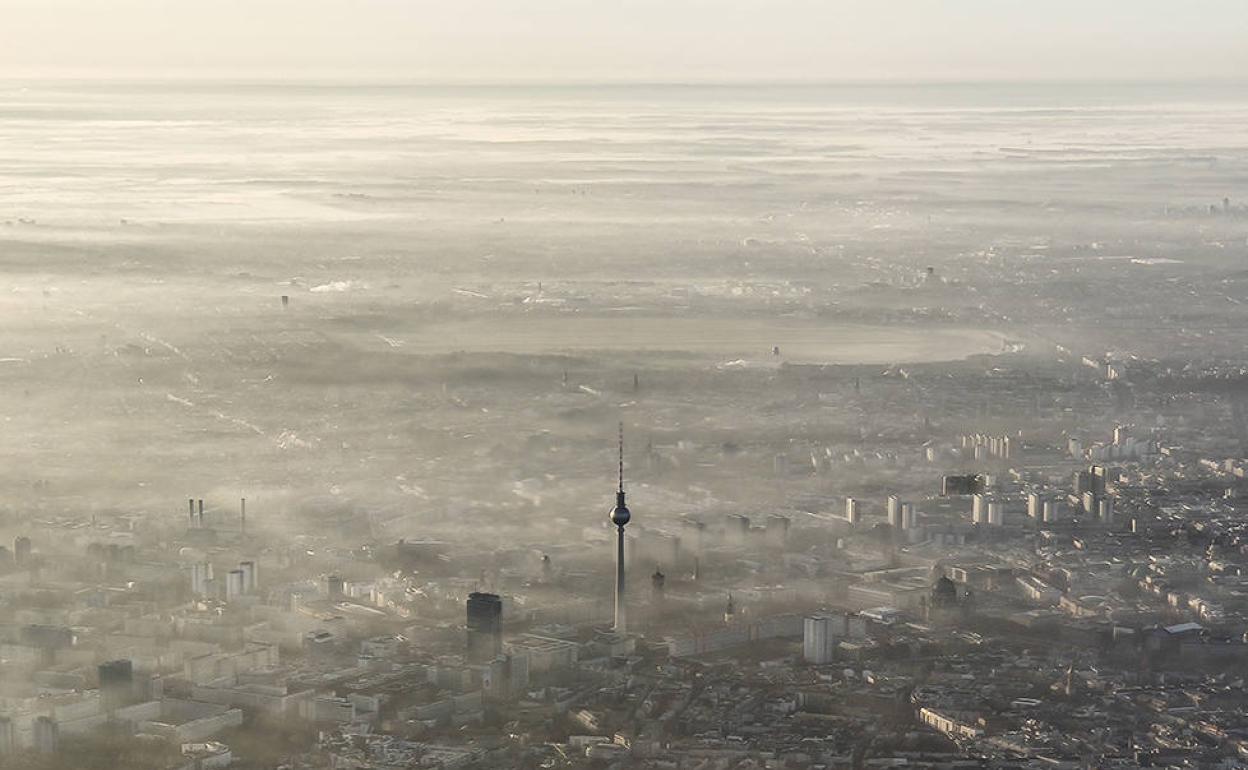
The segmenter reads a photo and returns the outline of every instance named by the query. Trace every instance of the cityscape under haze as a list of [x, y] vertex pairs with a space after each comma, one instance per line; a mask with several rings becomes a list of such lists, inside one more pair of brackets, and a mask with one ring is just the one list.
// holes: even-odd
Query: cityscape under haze
[[607, 8], [572, 0], [464, 4], [259, 0], [183, 9], [153, 0], [0, 0], [9, 22], [0, 34], [0, 770], [488, 770], [1248, 769], [1248, 82], [1248, 6], [1221, 2], [1115, 4], [903, 3], [675, 0]]

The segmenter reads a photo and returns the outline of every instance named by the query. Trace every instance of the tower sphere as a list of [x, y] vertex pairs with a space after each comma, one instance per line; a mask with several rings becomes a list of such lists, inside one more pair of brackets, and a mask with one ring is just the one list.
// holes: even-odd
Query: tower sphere
[[610, 517], [611, 523], [618, 527], [622, 527], [629, 523], [631, 519], [631, 514], [624, 501], [623, 497], [623, 493], [617, 493], [617, 505], [611, 510]]

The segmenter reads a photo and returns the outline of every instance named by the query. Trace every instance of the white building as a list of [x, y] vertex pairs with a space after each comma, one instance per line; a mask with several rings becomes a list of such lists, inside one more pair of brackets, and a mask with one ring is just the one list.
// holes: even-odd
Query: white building
[[971, 512], [972, 518], [972, 522], [976, 524], [982, 524], [986, 523], [987, 509], [986, 497], [982, 494], [974, 494], [972, 497], [972, 508]]
[[1004, 507], [1002, 502], [988, 502], [987, 509], [987, 523], [991, 526], [999, 526], [1003, 525], [1003, 515]]
[[886, 505], [887, 519], [888, 523], [896, 530], [901, 530], [903, 526], [901, 511], [902, 504], [900, 499], [896, 494], [888, 496]]
[[925, 707], [919, 710], [919, 718], [922, 723], [952, 738], [974, 739], [982, 736], [984, 732], [972, 715], [939, 711], [931, 708]]

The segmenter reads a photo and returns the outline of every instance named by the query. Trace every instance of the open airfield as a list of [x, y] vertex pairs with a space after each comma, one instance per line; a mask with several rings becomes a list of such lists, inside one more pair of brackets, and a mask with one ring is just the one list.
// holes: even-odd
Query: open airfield
[[[0, 87], [0, 477], [13, 515], [80, 516], [123, 507], [179, 518], [186, 496], [206, 497], [221, 518], [244, 493], [256, 512], [304, 533], [338, 518], [368, 515], [389, 537], [449, 533], [466, 516], [492, 522], [481, 537], [516, 537], [506, 513], [595, 525], [610, 498], [614, 423], [629, 424], [630, 466], [658, 516], [716, 507], [774, 506], [879, 478], [849, 473], [763, 484], [742, 482], [788, 454], [808, 461], [810, 445], [833, 455], [865, 436], [909, 445], [969, 423], [990, 428], [1002, 404], [960, 400], [958, 377], [990, 378], [1026, 359], [1039, 366], [1109, 349], [1158, 358], [1181, 346], [1214, 354], [1243, 346], [1247, 222], [1240, 200], [1222, 201], [1248, 179], [1248, 103], [1227, 92], [1091, 88], [1064, 96], [1060, 108], [1046, 89], [754, 88], [457, 89], [309, 86], [7, 83]], [[646, 463], [654, 447], [712, 447], [680, 463]]]

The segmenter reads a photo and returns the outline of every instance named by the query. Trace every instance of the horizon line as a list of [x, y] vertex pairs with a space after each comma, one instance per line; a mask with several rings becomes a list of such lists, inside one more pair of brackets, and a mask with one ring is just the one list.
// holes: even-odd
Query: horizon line
[[11, 84], [26, 82], [167, 84], [188, 83], [205, 83], [255, 85], [340, 85], [406, 87], [779, 87], [986, 86], [992, 85], [1065, 86], [1229, 86], [1248, 85], [1248, 76], [1186, 77], [1175, 78], [1117, 77], [1084, 78], [1066, 77], [1043, 78], [1015, 77], [848, 78], [683, 78], [661, 79], [591, 78], [425, 78], [362, 74], [357, 75], [239, 74], [188, 72], [160, 75], [67, 73], [0, 74], [0, 83]]

